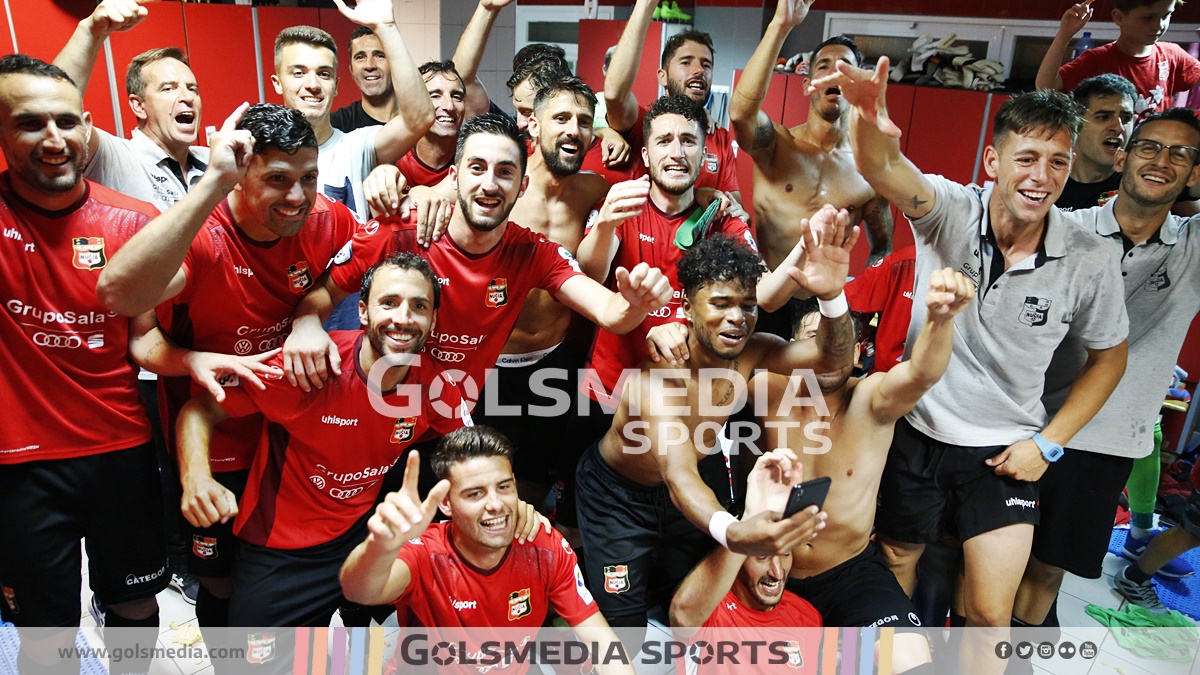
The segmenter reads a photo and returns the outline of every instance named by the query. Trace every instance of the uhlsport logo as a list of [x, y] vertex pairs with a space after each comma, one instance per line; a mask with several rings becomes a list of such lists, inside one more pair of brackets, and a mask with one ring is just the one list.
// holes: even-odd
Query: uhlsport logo
[[487, 288], [486, 301], [487, 306], [493, 308], [498, 308], [507, 305], [508, 301], [508, 295], [507, 282], [506, 278], [496, 278], [491, 280]]
[[413, 439], [416, 421], [416, 416], [403, 419], [396, 419], [391, 439], [391, 443], [405, 443]]
[[618, 594], [627, 591], [630, 584], [628, 574], [628, 569], [627, 565], [615, 565], [611, 566], [605, 566], [603, 570], [605, 579], [605, 590], [612, 594]]
[[294, 292], [303, 293], [309, 289], [313, 283], [308, 264], [306, 261], [300, 261], [287, 268], [286, 273], [291, 287]]
[[103, 237], [80, 237], [72, 239], [74, 257], [72, 263], [77, 269], [88, 270], [95, 270], [104, 268], [107, 262], [104, 239]]
[[511, 592], [509, 598], [509, 605], [508, 620], [513, 621], [528, 616], [532, 613], [531, 600], [531, 592], [529, 588]]

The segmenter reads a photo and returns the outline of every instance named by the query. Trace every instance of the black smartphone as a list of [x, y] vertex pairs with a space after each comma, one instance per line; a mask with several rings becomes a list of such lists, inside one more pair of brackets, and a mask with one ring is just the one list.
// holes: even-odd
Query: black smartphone
[[819, 477], [794, 486], [791, 491], [783, 517], [787, 518], [808, 507], [814, 505], [821, 509], [828, 493], [831, 483], [831, 477]]

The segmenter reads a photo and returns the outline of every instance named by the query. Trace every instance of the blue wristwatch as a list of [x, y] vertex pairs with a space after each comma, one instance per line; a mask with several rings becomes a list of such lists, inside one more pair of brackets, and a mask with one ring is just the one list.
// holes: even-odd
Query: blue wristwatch
[[1057, 461], [1062, 458], [1065, 453], [1062, 446], [1046, 439], [1040, 433], [1033, 435], [1032, 439], [1038, 447], [1046, 461], [1052, 463]]

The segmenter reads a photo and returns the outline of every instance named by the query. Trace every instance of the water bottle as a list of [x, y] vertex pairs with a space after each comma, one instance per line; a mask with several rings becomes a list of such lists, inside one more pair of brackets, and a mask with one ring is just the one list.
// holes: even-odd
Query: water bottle
[[1076, 41], [1072, 55], [1072, 60], [1076, 59], [1085, 51], [1092, 48], [1093, 45], [1090, 32], [1085, 31], [1082, 37]]

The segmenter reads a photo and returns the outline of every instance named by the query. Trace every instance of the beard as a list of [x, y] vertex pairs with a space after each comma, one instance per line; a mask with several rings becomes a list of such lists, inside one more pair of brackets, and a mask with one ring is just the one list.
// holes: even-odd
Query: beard
[[663, 171], [656, 166], [648, 168], [652, 182], [669, 195], [678, 196], [684, 194], [693, 187], [699, 176], [698, 164], [693, 171], [689, 165], [689, 172], [685, 183], [667, 183], [668, 180], [675, 180], [675, 174], [671, 174], [671, 179]]
[[706, 84], [702, 98], [696, 99], [694, 93], [687, 87], [687, 82], [681, 83], [673, 81], [668, 81], [667, 88], [667, 94], [670, 96], [685, 96], [697, 101], [702, 104], [706, 104], [710, 97], [711, 93], [711, 85]]
[[472, 210], [473, 203], [467, 201], [463, 194], [458, 194], [458, 207], [464, 218], [470, 227], [475, 230], [485, 232], [489, 232], [494, 230], [507, 221], [508, 216], [515, 205], [515, 201], [502, 208], [500, 213], [494, 218], [489, 219], [485, 218], [477, 218], [474, 214]]
[[[552, 148], [548, 148], [543, 144], [539, 144], [543, 160], [551, 174], [558, 178], [562, 178], [573, 175], [579, 172], [584, 161], [586, 153], [581, 141], [577, 139], [562, 139]], [[576, 156], [570, 159], [564, 159], [560, 149], [562, 145], [569, 141], [574, 141], [579, 148]]]

